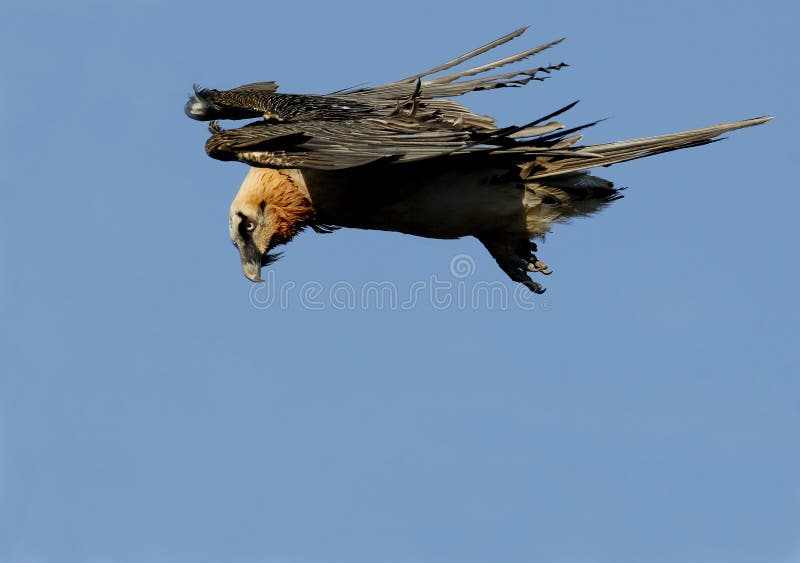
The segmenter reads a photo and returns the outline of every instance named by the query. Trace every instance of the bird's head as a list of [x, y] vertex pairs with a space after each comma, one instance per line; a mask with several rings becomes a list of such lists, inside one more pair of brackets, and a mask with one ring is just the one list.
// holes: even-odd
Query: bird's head
[[308, 198], [298, 184], [293, 174], [265, 168], [251, 168], [230, 208], [229, 229], [232, 242], [240, 251], [243, 274], [250, 280], [256, 282], [262, 281], [260, 275], [261, 268], [277, 260], [281, 253], [270, 253], [276, 246], [287, 243], [306, 226], [313, 223], [314, 211]]
[[213, 95], [214, 91], [204, 88], [200, 88], [196, 83], [193, 85], [194, 95], [189, 98], [184, 107], [185, 114], [189, 117], [196, 120], [205, 121], [216, 119], [220, 116], [220, 109], [213, 103]]
[[251, 202], [235, 200], [230, 210], [229, 229], [231, 240], [240, 252], [243, 275], [254, 282], [262, 281], [260, 276], [261, 268], [277, 260], [281, 253], [269, 254], [276, 244], [282, 242], [276, 234], [275, 215], [267, 205], [265, 201], [255, 202], [255, 206]]

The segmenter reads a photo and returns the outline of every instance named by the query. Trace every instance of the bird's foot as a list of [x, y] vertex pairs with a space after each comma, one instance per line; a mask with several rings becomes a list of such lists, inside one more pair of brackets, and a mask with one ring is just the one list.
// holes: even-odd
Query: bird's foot
[[515, 258], [510, 260], [498, 260], [498, 264], [501, 268], [509, 277], [512, 280], [520, 283], [535, 293], [540, 294], [545, 293], [545, 288], [539, 283], [534, 281], [529, 277], [528, 272], [540, 271], [532, 269], [534, 267], [531, 263], [524, 259]]
[[536, 273], [547, 275], [552, 273], [547, 264], [539, 259], [534, 253], [538, 248], [536, 244], [526, 239], [510, 240], [498, 237], [497, 239], [487, 238], [481, 240], [502, 269], [509, 277], [513, 281], [520, 283], [536, 294], [541, 294], [545, 292], [545, 288], [540, 284], [532, 280], [529, 274]]
[[540, 273], [544, 275], [548, 275], [552, 274], [552, 270], [548, 269], [548, 265], [544, 262], [538, 259], [533, 255], [528, 261], [527, 266], [527, 270], [536, 273]]

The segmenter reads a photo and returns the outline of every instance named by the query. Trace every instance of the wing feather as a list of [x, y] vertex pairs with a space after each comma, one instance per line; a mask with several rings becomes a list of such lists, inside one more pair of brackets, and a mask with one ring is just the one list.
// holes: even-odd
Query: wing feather
[[220, 160], [239, 160], [255, 166], [267, 166], [279, 168], [310, 168], [326, 170], [341, 169], [364, 165], [379, 159], [389, 159], [399, 162], [407, 162], [435, 157], [451, 153], [465, 146], [468, 134], [462, 131], [436, 129], [411, 131], [396, 128], [390, 121], [372, 120], [271, 124], [258, 122], [244, 127], [218, 132], [207, 141], [206, 148], [209, 155]]
[[220, 160], [238, 160], [254, 166], [338, 170], [360, 166], [381, 160], [400, 163], [440, 157], [461, 157], [465, 155], [519, 165], [524, 178], [532, 179], [571, 173], [688, 147], [709, 143], [728, 131], [764, 123], [769, 117], [755, 118], [672, 134], [603, 144], [579, 146], [581, 131], [598, 123], [594, 122], [567, 129], [552, 119], [572, 108], [575, 102], [521, 126], [498, 128], [493, 118], [476, 114], [451, 99], [469, 92], [526, 85], [533, 80], [543, 80], [546, 74], [564, 67], [565, 63], [497, 74], [485, 73], [526, 59], [564, 41], [560, 39], [485, 64], [437, 77], [430, 76], [447, 70], [511, 41], [525, 32], [525, 26], [467, 53], [420, 73], [376, 87], [358, 87], [323, 96], [276, 94], [276, 82], [260, 82], [241, 86], [228, 91], [198, 90], [190, 103], [202, 106], [193, 116], [197, 119], [232, 118], [262, 115], [266, 118], [235, 129], [221, 130], [214, 121], [206, 148], [209, 155]]
[[558, 44], [566, 39], [561, 37], [560, 39], [541, 45], [515, 55], [510, 56], [490, 63], [455, 73], [431, 79], [424, 82], [429, 85], [449, 83], [466, 76], [472, 76], [510, 64], [521, 61], [531, 56]]
[[478, 48], [444, 63], [422, 72], [399, 80], [392, 84], [405, 83], [413, 83], [421, 78], [441, 71], [446, 70], [506, 43], [520, 36], [527, 31], [529, 26], [524, 26], [500, 38], [490, 42]]

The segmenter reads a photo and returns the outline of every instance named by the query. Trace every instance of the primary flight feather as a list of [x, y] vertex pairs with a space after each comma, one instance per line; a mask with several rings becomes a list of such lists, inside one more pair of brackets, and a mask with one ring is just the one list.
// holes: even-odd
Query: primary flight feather
[[[709, 143], [728, 131], [765, 123], [771, 117], [760, 117], [666, 135], [595, 145], [579, 145], [582, 131], [597, 122], [568, 128], [553, 119], [573, 107], [574, 103], [520, 126], [498, 127], [493, 118], [477, 114], [451, 99], [468, 92], [523, 85], [563, 68], [565, 63], [493, 74], [489, 71], [526, 59], [557, 44], [561, 39], [489, 63], [444, 75], [434, 76], [520, 36], [528, 28], [522, 28], [466, 54], [418, 74], [380, 86], [350, 89], [324, 95], [279, 94], [276, 82], [259, 82], [224, 91], [197, 87], [184, 108], [188, 117], [211, 122], [205, 151], [215, 159], [242, 161], [251, 167], [230, 209], [230, 234], [241, 255], [243, 273], [253, 281], [261, 281], [260, 270], [276, 258], [270, 252], [308, 226], [322, 233], [340, 227], [395, 231], [431, 238], [477, 237], [509, 277], [539, 294], [545, 290], [529, 274], [550, 274], [547, 265], [536, 257], [537, 245], [530, 240], [546, 234], [553, 223], [592, 213], [622, 196], [612, 183], [587, 173], [588, 169]], [[217, 120], [256, 119], [239, 128], [224, 130]]]

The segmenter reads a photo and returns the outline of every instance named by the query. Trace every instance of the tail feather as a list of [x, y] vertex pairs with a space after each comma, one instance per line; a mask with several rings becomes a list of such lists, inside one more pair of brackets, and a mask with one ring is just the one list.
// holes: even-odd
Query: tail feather
[[532, 147], [523, 154], [527, 156], [538, 156], [526, 166], [525, 179], [531, 180], [586, 170], [600, 166], [605, 166], [685, 148], [704, 145], [719, 140], [719, 136], [738, 129], [759, 125], [771, 120], [771, 115], [754, 118], [670, 134], [595, 145], [579, 146], [572, 146], [566, 155], [561, 146], [557, 154], [549, 155], [550, 149], [536, 149]]

